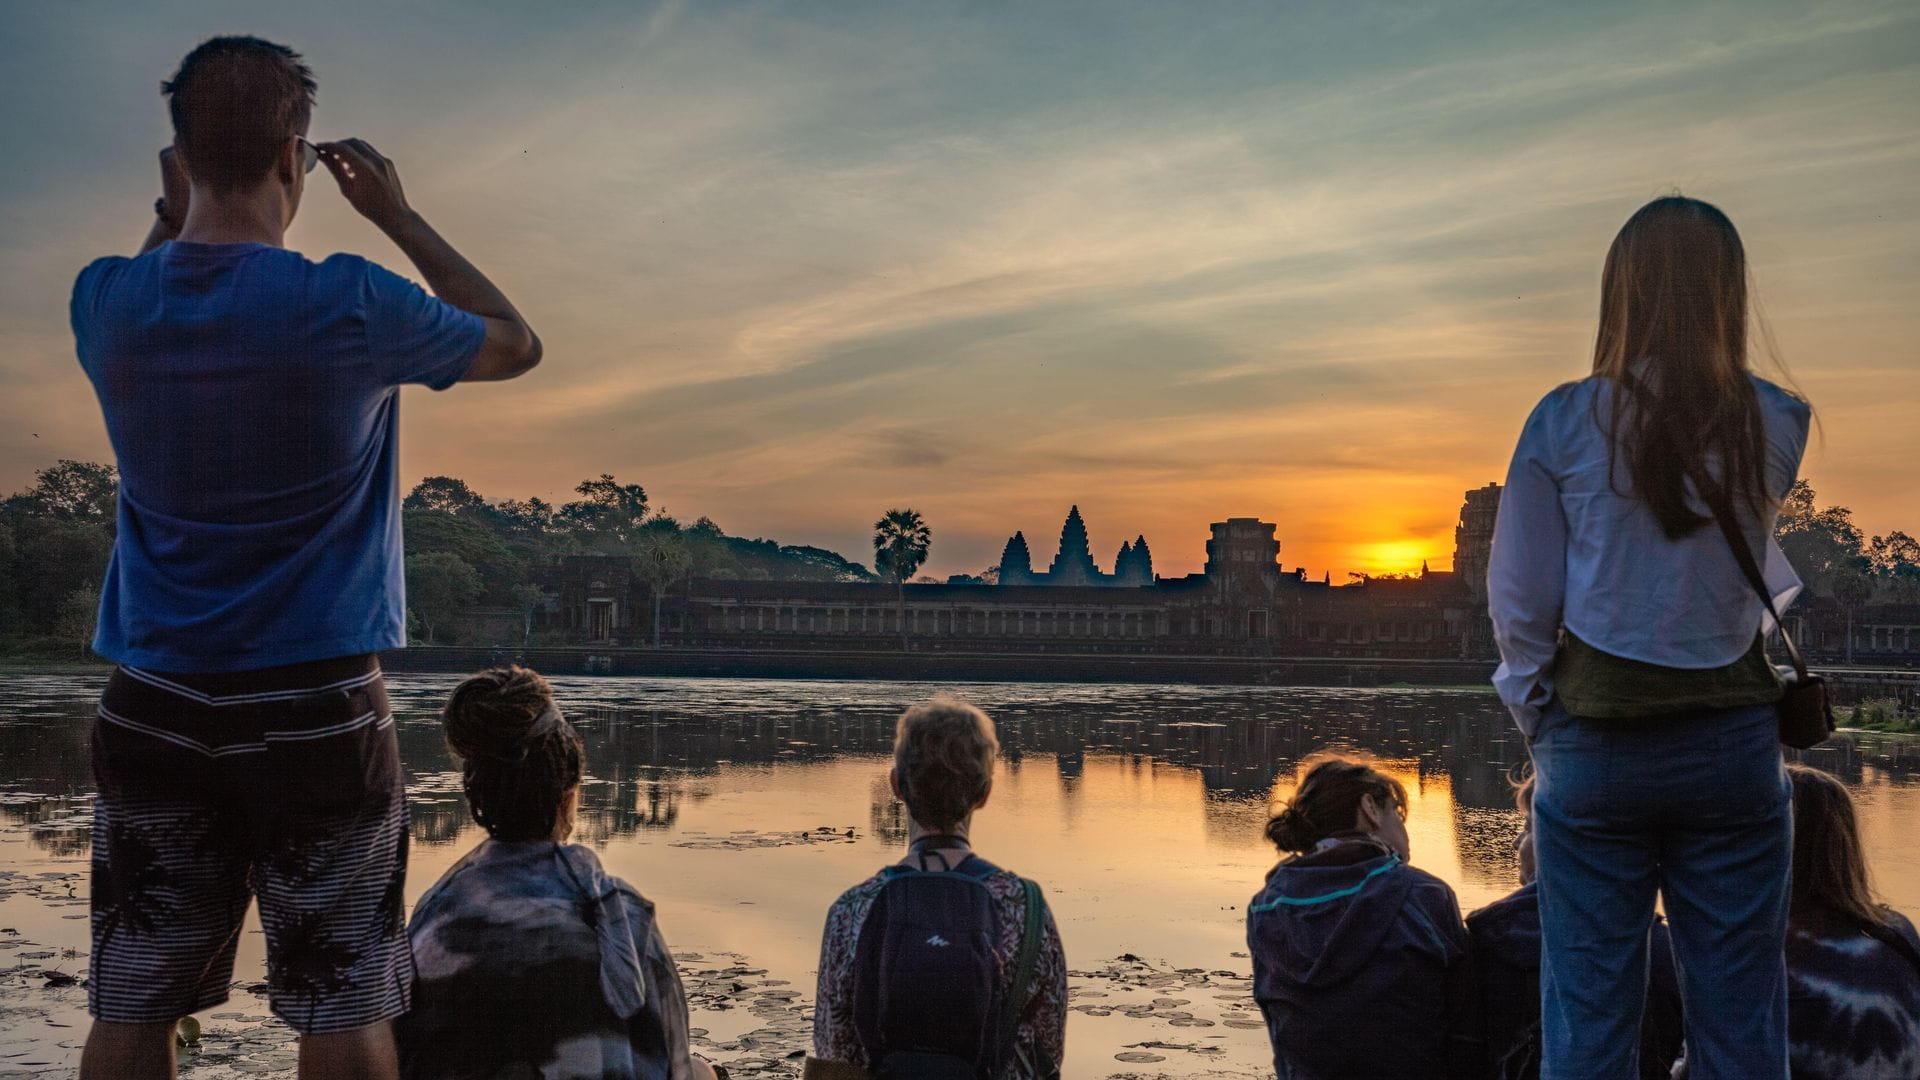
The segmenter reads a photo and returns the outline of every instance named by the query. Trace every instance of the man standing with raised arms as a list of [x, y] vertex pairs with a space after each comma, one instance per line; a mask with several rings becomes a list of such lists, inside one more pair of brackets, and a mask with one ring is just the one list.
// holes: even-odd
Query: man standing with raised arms
[[[79, 359], [97, 393], [121, 472], [117, 535], [102, 594], [95, 650], [118, 664], [100, 703], [93, 748], [96, 783], [89, 1008], [95, 1018], [80, 1067], [83, 1078], [171, 1077], [176, 1019], [226, 1000], [243, 917], [256, 896], [267, 941], [270, 1006], [301, 1035], [301, 1076], [392, 1077], [397, 1070], [389, 1021], [407, 1010], [413, 974], [402, 920], [408, 820], [395, 734], [376, 653], [406, 643], [397, 465], [399, 386], [515, 378], [540, 361], [540, 341], [502, 293], [407, 205], [394, 165], [362, 140], [307, 141], [316, 81], [295, 51], [252, 37], [218, 37], [195, 48], [165, 85], [175, 136], [162, 155], [163, 195], [140, 256], [101, 258], [78, 276], [71, 312]], [[335, 255], [318, 264], [282, 247], [311, 169], [323, 160], [351, 205], [406, 253], [438, 297], [359, 256]]]

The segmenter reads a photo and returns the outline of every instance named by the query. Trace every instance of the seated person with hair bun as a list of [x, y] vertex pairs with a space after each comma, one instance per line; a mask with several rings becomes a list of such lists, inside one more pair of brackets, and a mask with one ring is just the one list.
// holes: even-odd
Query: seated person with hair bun
[[1292, 799], [1268, 822], [1267, 835], [1281, 851], [1295, 853], [1275, 866], [1247, 911], [1255, 997], [1266, 1019], [1279, 1080], [1330, 1080], [1384, 1077], [1418, 1080], [1479, 1076], [1482, 1052], [1473, 1018], [1467, 936], [1453, 891], [1442, 881], [1410, 866], [1404, 786], [1362, 759], [1330, 754], [1311, 757]]
[[490, 836], [456, 863], [419, 899], [408, 928], [418, 970], [412, 1011], [400, 1024], [402, 1075], [420, 1080], [507, 1076], [562, 1080], [708, 1080], [724, 1073], [690, 1056], [687, 1006], [678, 974], [649, 902], [624, 881], [606, 874], [591, 849], [566, 842], [574, 827], [585, 764], [582, 740], [557, 709], [548, 683], [533, 671], [517, 666], [480, 672], [455, 687], [442, 713], [447, 744], [459, 760], [470, 813]]

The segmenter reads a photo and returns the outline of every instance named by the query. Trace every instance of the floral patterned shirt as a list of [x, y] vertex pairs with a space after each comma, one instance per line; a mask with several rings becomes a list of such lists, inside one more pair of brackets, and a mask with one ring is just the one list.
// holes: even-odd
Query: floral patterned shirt
[[[823, 936], [814, 1021], [815, 1058], [870, 1068], [853, 1015], [855, 958], [859, 934], [884, 880], [879, 874], [846, 891], [829, 909]], [[1031, 989], [1018, 1024], [1013, 1058], [996, 1080], [1046, 1080], [1059, 1076], [1064, 1054], [1067, 982], [1064, 952], [1055, 922], [1042, 899], [1042, 941], [1036, 959]], [[984, 879], [999, 916], [1000, 936], [995, 949], [1001, 989], [1010, 991], [1026, 918], [1025, 893], [1019, 875], [1003, 870]]]

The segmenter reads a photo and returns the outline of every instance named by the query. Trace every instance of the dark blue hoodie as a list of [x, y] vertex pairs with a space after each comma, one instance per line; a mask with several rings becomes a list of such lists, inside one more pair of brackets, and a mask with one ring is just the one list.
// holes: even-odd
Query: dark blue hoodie
[[[1539, 1076], [1541, 931], [1537, 887], [1531, 883], [1467, 916], [1466, 923], [1470, 938], [1477, 1008], [1484, 1030], [1489, 1063], [1486, 1075], [1497, 1080], [1532, 1080]], [[1639, 1070], [1643, 1080], [1665, 1080], [1680, 1051], [1684, 1034], [1678, 985], [1666, 923], [1656, 915], [1650, 939], [1650, 982], [1643, 1020]]]
[[1467, 936], [1453, 892], [1443, 881], [1409, 866], [1385, 846], [1359, 833], [1332, 838], [1321, 849], [1277, 864], [1248, 909], [1248, 934], [1256, 997], [1266, 1018], [1279, 1080], [1331, 1080], [1388, 1077], [1416, 1080], [1474, 1076], [1482, 1056], [1471, 1011]]

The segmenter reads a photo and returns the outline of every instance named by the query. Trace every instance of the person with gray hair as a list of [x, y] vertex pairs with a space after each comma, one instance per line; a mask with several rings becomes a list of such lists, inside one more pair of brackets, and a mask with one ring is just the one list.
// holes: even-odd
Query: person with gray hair
[[889, 783], [909, 813], [908, 851], [902, 859], [844, 893], [829, 909], [820, 960], [810, 1078], [869, 1077], [921, 1080], [984, 1076], [1001, 1080], [1043, 1080], [1059, 1076], [1064, 1053], [1067, 972], [1060, 937], [1037, 884], [989, 863], [973, 851], [970, 835], [973, 815], [989, 802], [999, 746], [992, 720], [972, 705], [944, 695], [907, 709], [898, 720]]

